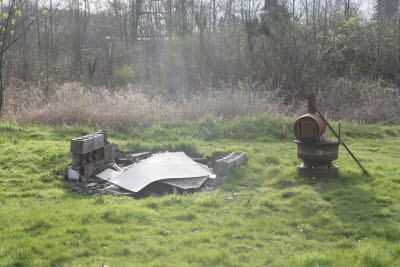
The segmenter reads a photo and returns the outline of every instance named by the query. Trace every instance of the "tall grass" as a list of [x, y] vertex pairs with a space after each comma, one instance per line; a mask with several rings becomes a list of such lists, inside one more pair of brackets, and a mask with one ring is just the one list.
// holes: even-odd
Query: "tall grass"
[[359, 81], [340, 78], [341, 79], [329, 80], [318, 86], [325, 89], [319, 91], [319, 106], [323, 108], [327, 113], [328, 117], [336, 119], [363, 121], [370, 123], [387, 122], [394, 122], [400, 119], [400, 90], [396, 85], [385, 84], [381, 81], [377, 81], [365, 80]]
[[[300, 98], [295, 104], [280, 96], [280, 91], [265, 87], [261, 92], [257, 87], [245, 88], [233, 88], [229, 87], [222, 89], [203, 88], [202, 93], [193, 94], [189, 97], [184, 93], [170, 94], [139, 85], [129, 85], [119, 90], [102, 87], [83, 86], [79, 83], [67, 83], [47, 91], [37, 86], [14, 83], [7, 89], [4, 106], [2, 112], [3, 119], [25, 123], [64, 124], [89, 124], [108, 125], [128, 123], [135, 126], [147, 126], [164, 121], [177, 122], [195, 120], [210, 115], [222, 119], [231, 119], [244, 116], [252, 116], [262, 114], [287, 116], [292, 117], [306, 112], [306, 102]], [[350, 121], [362, 121], [370, 123], [387, 122], [399, 123], [400, 117], [400, 93], [386, 86], [381, 85], [379, 81], [353, 81], [341, 79], [328, 81], [317, 86], [324, 89], [314, 91], [318, 93], [318, 106], [328, 119], [340, 119]]]
[[178, 95], [172, 100], [168, 100], [160, 96], [152, 96], [140, 90], [136, 90], [128, 87], [122, 90], [112, 91], [104, 87], [97, 88], [93, 87], [84, 87], [77, 83], [69, 83], [57, 88], [53, 93], [47, 93], [39, 88], [31, 88], [24, 90], [13, 88], [8, 90], [2, 117], [8, 120], [14, 120], [20, 122], [38, 122], [48, 124], [68, 123], [111, 124], [115, 122], [128, 122], [140, 125], [150, 125], [157, 122], [166, 121], [180, 121], [195, 120], [210, 114], [218, 118], [229, 119], [241, 116], [253, 115], [266, 113], [271, 114], [276, 114], [280, 112], [287, 114], [288, 107], [284, 105], [283, 100], [275, 93], [269, 92], [261, 93], [227, 90], [215, 91], [197, 95], [188, 98], [183, 95]]

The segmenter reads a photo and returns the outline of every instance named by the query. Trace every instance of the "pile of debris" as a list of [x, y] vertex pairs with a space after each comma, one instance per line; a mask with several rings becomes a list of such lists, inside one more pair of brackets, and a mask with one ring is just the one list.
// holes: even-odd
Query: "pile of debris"
[[68, 177], [72, 182], [71, 191], [87, 194], [108, 194], [116, 196], [128, 196], [136, 198], [145, 197], [151, 195], [162, 196], [166, 194], [199, 191], [208, 191], [222, 184], [225, 180], [231, 168], [244, 164], [246, 157], [246, 153], [239, 153], [235, 152], [224, 158], [216, 160], [214, 168], [203, 163], [207, 161], [203, 158], [190, 158], [183, 152], [167, 152], [154, 154], [144, 152], [117, 157], [117, 145], [107, 141], [107, 131], [100, 132], [71, 140], [72, 166], [68, 167]]
[[72, 166], [68, 167], [68, 178], [72, 180], [79, 180], [85, 184], [88, 182], [88, 178], [92, 176], [97, 171], [102, 168], [109, 162], [115, 160], [118, 146], [114, 143], [107, 141], [107, 131], [99, 131], [99, 132], [77, 138], [71, 140], [70, 152], [72, 153]]

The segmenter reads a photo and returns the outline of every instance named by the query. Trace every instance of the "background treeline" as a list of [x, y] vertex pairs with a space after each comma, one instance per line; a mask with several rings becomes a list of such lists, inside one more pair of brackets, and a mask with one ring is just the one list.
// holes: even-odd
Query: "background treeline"
[[[320, 93], [322, 103], [333, 117], [347, 117], [353, 119], [373, 121], [399, 120], [400, 48], [400, 21], [398, 0], [378, 0], [372, 10], [367, 10], [356, 0], [138, 0], [110, 0], [106, 1], [88, 0], [30, 0], [21, 5], [21, 17], [47, 13], [36, 21], [6, 53], [3, 62], [9, 87], [6, 99], [6, 113], [15, 113], [19, 108], [17, 99], [32, 94], [20, 89], [35, 86], [35, 95], [43, 95], [40, 105], [50, 101], [61, 84], [79, 81], [79, 86], [90, 87], [91, 93], [96, 88], [105, 87], [112, 92], [120, 90], [139, 90], [151, 98], [160, 97], [164, 100], [189, 99], [212, 92], [239, 91], [249, 94], [246, 101], [272, 91], [279, 98], [279, 102], [294, 106], [304, 101], [303, 94], [311, 91]], [[22, 34], [17, 27], [15, 35]]]

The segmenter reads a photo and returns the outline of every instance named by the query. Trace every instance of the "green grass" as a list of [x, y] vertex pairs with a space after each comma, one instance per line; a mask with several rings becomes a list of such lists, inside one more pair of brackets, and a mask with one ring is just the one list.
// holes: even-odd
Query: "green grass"
[[[248, 161], [244, 167], [235, 169], [231, 172], [226, 183], [218, 190], [203, 194], [171, 195], [160, 198], [151, 197], [139, 200], [106, 196], [85, 196], [69, 192], [67, 184], [57, 172], [66, 168], [70, 163], [69, 142], [71, 138], [99, 130], [101, 127], [75, 126], [49, 126], [19, 125], [6, 122], [0, 125], [0, 266], [103, 266], [165, 266], [187, 265], [202, 266], [265, 266], [400, 266], [400, 127], [351, 124], [342, 124], [343, 138], [372, 176], [365, 178], [348, 154], [341, 147], [340, 158], [336, 162], [340, 169], [340, 177], [336, 179], [306, 179], [298, 177], [295, 166], [300, 162], [296, 157], [296, 148], [290, 131], [292, 123], [289, 119], [257, 117], [223, 121], [213, 117], [206, 117], [199, 121], [177, 124], [165, 123], [145, 129], [131, 128], [117, 124], [112, 126], [110, 139], [118, 143], [121, 150], [184, 151], [190, 154], [199, 153], [211, 157], [237, 151], [247, 151]], [[238, 198], [226, 199], [235, 193], [239, 193]], [[292, 198], [283, 197], [288, 192], [293, 192]], [[241, 235], [235, 240], [231, 235]]]

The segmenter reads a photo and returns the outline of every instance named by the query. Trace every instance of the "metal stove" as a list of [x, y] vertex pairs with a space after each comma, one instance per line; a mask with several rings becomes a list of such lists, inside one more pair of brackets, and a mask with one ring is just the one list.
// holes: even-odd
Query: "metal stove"
[[339, 145], [343, 143], [340, 141], [325, 140], [322, 136], [325, 132], [327, 126], [324, 119], [317, 113], [316, 104], [316, 94], [308, 94], [308, 113], [298, 118], [294, 125], [293, 131], [297, 139], [294, 141], [297, 145], [297, 154], [298, 158], [302, 159], [304, 163], [297, 167], [300, 177], [321, 178], [323, 177], [328, 178], [334, 178], [338, 176], [338, 167], [331, 162], [338, 159], [339, 149]]

